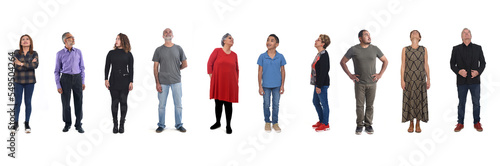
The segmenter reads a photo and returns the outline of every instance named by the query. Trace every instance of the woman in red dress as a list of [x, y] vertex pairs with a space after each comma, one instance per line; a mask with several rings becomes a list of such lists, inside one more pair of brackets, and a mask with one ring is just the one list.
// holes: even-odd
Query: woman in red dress
[[216, 123], [209, 128], [212, 129], [218, 129], [221, 125], [220, 121], [222, 113], [222, 106], [224, 105], [225, 109], [226, 121], [226, 133], [231, 135], [232, 131], [230, 124], [232, 115], [232, 103], [238, 103], [238, 86], [239, 70], [238, 63], [237, 54], [231, 50], [234, 41], [232, 37], [229, 33], [226, 33], [221, 40], [222, 48], [216, 48], [211, 54], [207, 64], [207, 72], [211, 78], [210, 85], [210, 99], [215, 99], [215, 105]]

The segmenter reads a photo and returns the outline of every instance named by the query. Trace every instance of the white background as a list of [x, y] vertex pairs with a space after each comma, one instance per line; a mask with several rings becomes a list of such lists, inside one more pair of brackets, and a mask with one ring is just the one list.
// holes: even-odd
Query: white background
[[[6, 56], [8, 51], [17, 49], [20, 36], [27, 33], [34, 39], [34, 48], [39, 54], [40, 65], [36, 71], [37, 81], [33, 96], [31, 121], [32, 133], [26, 135], [22, 124], [18, 135], [17, 159], [8, 158], [6, 149], [9, 132], [6, 128], [10, 118], [6, 112], [0, 113], [2, 145], [1, 165], [181, 165], [428, 165], [494, 165], [500, 148], [497, 124], [500, 83], [498, 57], [498, 17], [500, 13], [493, 1], [442, 1], [420, 0], [338, 1], [211, 0], [180, 1], [116, 1], [25, 0], [19, 1], [3, 1], [0, 6], [1, 24], [0, 52]], [[389, 60], [387, 71], [378, 83], [374, 119], [375, 134], [370, 136], [364, 133], [360, 136], [354, 134], [356, 125], [354, 87], [338, 63], [349, 47], [358, 43], [357, 32], [366, 28], [371, 32], [372, 44], [377, 45]], [[422, 124], [422, 134], [406, 133], [408, 123], [401, 123], [402, 92], [400, 86], [401, 49], [410, 44], [409, 35], [415, 28], [423, 34], [421, 44], [428, 48], [431, 77], [431, 88], [428, 92], [430, 121]], [[188, 67], [182, 71], [183, 101], [183, 120], [187, 133], [174, 131], [173, 103], [170, 95], [167, 103], [166, 124], [169, 129], [160, 134], [154, 133], [158, 119], [157, 107], [158, 101], [154, 82], [152, 57], [155, 48], [163, 44], [162, 31], [169, 26], [174, 31], [174, 43], [183, 47], [187, 57]], [[461, 43], [460, 32], [466, 27], [472, 30], [472, 42], [482, 45], [487, 64], [481, 79], [481, 122], [485, 130], [481, 134], [473, 129], [472, 106], [469, 98], [467, 105], [464, 130], [458, 133], [453, 132], [456, 122], [456, 110], [458, 103], [454, 73], [448, 68], [452, 47]], [[208, 129], [215, 121], [213, 100], [209, 100], [209, 78], [206, 73], [206, 62], [214, 48], [220, 47], [220, 39], [227, 31], [236, 39], [232, 50], [238, 54], [240, 71], [240, 103], [233, 104], [233, 135], [226, 135], [224, 129], [212, 131]], [[64, 48], [60, 36], [67, 31], [75, 35], [76, 47], [82, 50], [86, 68], [86, 87], [83, 100], [85, 134], [78, 134], [73, 128], [67, 133], [60, 132], [63, 127], [60, 96], [57, 92], [53, 72], [56, 52]], [[131, 42], [135, 63], [134, 89], [128, 96], [129, 109], [125, 134], [111, 134], [110, 92], [104, 87], [104, 63], [107, 52], [112, 49], [117, 33], [126, 33]], [[279, 52], [283, 53], [287, 61], [285, 91], [280, 103], [280, 122], [282, 133], [265, 133], [262, 108], [262, 97], [258, 95], [257, 76], [257, 57], [267, 50], [265, 44], [267, 36], [274, 32], [280, 39]], [[313, 43], [320, 33], [329, 35], [332, 41], [328, 49], [331, 61], [329, 98], [330, 108], [330, 132], [317, 133], [310, 127], [318, 120], [312, 101], [313, 86], [309, 85], [310, 65], [317, 52]], [[0, 84], [3, 103], [6, 103], [6, 71]], [[0, 58], [1, 69], [7, 70], [7, 56]], [[24, 106], [22, 106], [19, 122], [24, 122]], [[382, 63], [377, 62], [378, 71]], [[353, 72], [351, 61], [348, 65]]]

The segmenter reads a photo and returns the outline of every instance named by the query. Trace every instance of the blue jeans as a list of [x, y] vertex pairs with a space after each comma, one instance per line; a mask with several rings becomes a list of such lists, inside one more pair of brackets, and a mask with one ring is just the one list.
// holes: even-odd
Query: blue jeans
[[182, 88], [181, 83], [176, 83], [174, 84], [169, 84], [167, 85], [163, 84], [161, 85], [162, 89], [162, 93], [158, 93], [159, 104], [158, 108], [159, 116], [159, 121], [158, 126], [162, 128], [165, 128], [165, 110], [167, 99], [169, 92], [169, 88], [171, 88], [175, 107], [175, 125], [176, 129], [182, 127], [182, 104], [181, 100], [182, 94]]
[[316, 109], [319, 119], [320, 122], [326, 125], [330, 124], [329, 123], [329, 112], [328, 96], [327, 91], [329, 87], [330, 86], [323, 86], [321, 89], [321, 93], [319, 94], [316, 93], [316, 86], [314, 87], [313, 98], [313, 103]]
[[15, 83], [14, 85], [15, 91], [14, 89], [15, 97], [15, 122], [18, 122], [20, 110], [20, 106], [22, 101], [23, 91], [24, 89], [25, 99], [24, 97], [25, 103], [25, 113], [26, 111], [25, 120], [27, 122], [29, 122], [30, 117], [32, 109], [31, 102], [32, 96], [34, 89], [34, 83], [28, 84], [23, 84]]
[[474, 84], [470, 85], [458, 85], [457, 87], [459, 100], [458, 111], [458, 123], [463, 124], [464, 124], [464, 120], [465, 108], [467, 96], [468, 91], [470, 91], [472, 99], [473, 107], [473, 112], [474, 124], [478, 123], [480, 120], [480, 84]]
[[[271, 88], [267, 88], [263, 87], [264, 93], [263, 97], [264, 101], [263, 105], [264, 115], [264, 120], [266, 123], [270, 123], [274, 124], [278, 123], [279, 104], [280, 96], [280, 87]], [[270, 119], [270, 111], [269, 106], [270, 108], [270, 104], [271, 94], [272, 96], [272, 122]]]

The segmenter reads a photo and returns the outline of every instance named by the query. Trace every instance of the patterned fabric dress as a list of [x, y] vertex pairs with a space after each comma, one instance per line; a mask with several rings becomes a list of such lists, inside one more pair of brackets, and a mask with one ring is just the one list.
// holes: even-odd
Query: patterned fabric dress
[[414, 119], [415, 118], [424, 122], [428, 122], [428, 107], [426, 85], [425, 59], [425, 47], [421, 46], [415, 49], [408, 45], [405, 49], [405, 62], [404, 79], [406, 90], [403, 91], [402, 122], [406, 122]]

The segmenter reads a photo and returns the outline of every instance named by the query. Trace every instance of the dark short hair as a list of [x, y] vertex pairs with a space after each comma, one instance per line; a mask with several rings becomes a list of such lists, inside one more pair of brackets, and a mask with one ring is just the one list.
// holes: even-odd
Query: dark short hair
[[359, 31], [358, 36], [358, 38], [362, 37], [364, 32], [368, 30], [362, 29], [364, 30]]
[[276, 41], [276, 43], [279, 43], [279, 38], [274, 34], [270, 34], [269, 37], [274, 37]]

